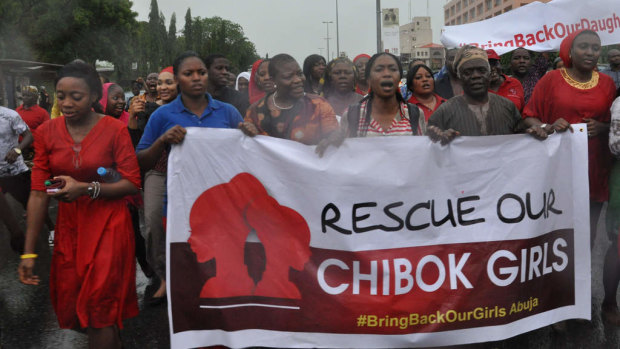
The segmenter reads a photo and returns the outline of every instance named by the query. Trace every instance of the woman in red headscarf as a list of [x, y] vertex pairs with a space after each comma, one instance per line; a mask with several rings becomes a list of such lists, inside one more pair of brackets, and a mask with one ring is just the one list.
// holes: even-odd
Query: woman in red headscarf
[[[610, 108], [616, 93], [615, 86], [611, 78], [595, 71], [601, 51], [601, 44], [599, 36], [591, 30], [581, 30], [572, 33], [563, 40], [560, 50], [560, 55], [564, 63], [564, 68], [551, 71], [538, 82], [530, 100], [524, 109], [523, 116], [528, 125], [538, 125], [548, 132], [572, 130], [570, 124], [587, 123], [588, 141], [591, 243], [593, 243], [597, 228], [597, 224], [603, 204], [609, 197], [608, 179], [610, 174], [611, 156], [608, 146], [608, 140], [610, 117]], [[618, 282], [617, 253], [613, 251], [613, 258], [606, 258], [605, 263], [604, 281], [606, 294], [603, 306], [603, 314], [606, 319], [620, 326], [620, 315], [616, 306], [615, 293]]]
[[365, 72], [366, 66], [368, 62], [371, 57], [367, 54], [360, 54], [354, 58], [353, 62], [357, 70], [357, 75], [356, 88], [355, 92], [363, 96], [369, 93], [369, 84], [365, 76]]
[[102, 98], [98, 101], [101, 105], [104, 112], [104, 115], [108, 115], [118, 119], [126, 124], [128, 123], [129, 119], [129, 114], [124, 110], [125, 104], [125, 96], [122, 87], [115, 83], [104, 83], [103, 86], [103, 93]]
[[275, 86], [270, 76], [268, 71], [269, 63], [269, 58], [264, 60], [259, 60], [254, 63], [252, 67], [249, 84], [249, 100], [250, 104], [253, 104], [262, 98], [267, 94], [275, 91]]

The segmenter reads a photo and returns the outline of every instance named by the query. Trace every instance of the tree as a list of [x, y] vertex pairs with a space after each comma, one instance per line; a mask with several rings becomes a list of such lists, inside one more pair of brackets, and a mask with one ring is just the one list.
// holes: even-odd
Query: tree
[[165, 20], [160, 12], [158, 8], [157, 0], [151, 0], [148, 25], [148, 32], [146, 33], [147, 41], [147, 51], [148, 71], [159, 71], [164, 54], [164, 44], [166, 36], [165, 33]]
[[[193, 37], [192, 44], [194, 49], [203, 57], [214, 53], [218, 53], [227, 57], [233, 66], [241, 70], [247, 69], [258, 57], [254, 44], [252, 43], [244, 36], [243, 29], [240, 25], [219, 17], [203, 18], [197, 17], [192, 20], [191, 33]], [[185, 38], [187, 48], [187, 37]]]
[[166, 43], [166, 49], [165, 60], [164, 65], [171, 65], [174, 59], [177, 54], [178, 49], [177, 48], [176, 23], [176, 15], [173, 11], [170, 21], [167, 38]]
[[188, 9], [185, 16], [184, 37], [185, 45], [184, 44], [185, 50], [193, 50], [194, 48], [193, 49], [194, 38], [192, 29], [193, 25], [191, 14], [191, 8], [188, 8]]
[[[136, 13], [131, 12], [131, 1], [112, 1], [90, 0], [72, 1], [44, 0], [40, 1], [24, 0], [2, 0], [0, 7], [1, 28], [0, 33], [0, 45], [3, 57], [39, 60], [47, 62], [64, 64], [76, 58], [80, 58], [93, 64], [96, 59], [113, 61], [118, 61], [117, 57], [129, 54], [129, 46], [126, 44], [136, 25]], [[17, 33], [17, 36], [10, 36]]]

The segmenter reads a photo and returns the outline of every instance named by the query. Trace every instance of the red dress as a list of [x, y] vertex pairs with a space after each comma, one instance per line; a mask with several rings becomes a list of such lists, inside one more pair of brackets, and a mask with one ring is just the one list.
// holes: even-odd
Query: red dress
[[[123, 198], [114, 200], [102, 199], [93, 199], [83, 196], [71, 203], [59, 202], [50, 280], [51, 299], [61, 328], [91, 327], [99, 328], [117, 325], [122, 329], [122, 320], [138, 314], [135, 278], [134, 235], [130, 215]], [[79, 145], [74, 142], [65, 125], [65, 117], [61, 116], [45, 123], [36, 130], [34, 166], [32, 170], [32, 190], [45, 191], [44, 181], [52, 176], [67, 175], [81, 182], [100, 181], [95, 169], [101, 166], [116, 168], [119, 173], [138, 187], [140, 186], [140, 172], [130, 137], [125, 124], [111, 117], [102, 117]]]
[[[534, 117], [539, 119], [544, 123], [551, 124], [559, 118], [563, 118], [571, 124], [582, 123], [584, 118], [589, 118], [606, 123], [610, 123], [610, 108], [615, 96], [616, 90], [612, 79], [607, 75], [594, 72], [591, 82], [580, 84], [571, 81], [564, 68], [548, 72], [537, 84], [531, 98], [523, 112], [523, 117]], [[606, 133], [588, 139], [590, 200], [598, 202], [607, 201], [609, 196], [608, 183], [612, 157], [608, 147], [608, 134]]]

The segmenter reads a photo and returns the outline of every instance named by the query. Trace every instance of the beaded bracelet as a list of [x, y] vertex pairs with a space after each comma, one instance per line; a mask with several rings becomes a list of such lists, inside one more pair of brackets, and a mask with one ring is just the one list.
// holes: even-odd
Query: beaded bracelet
[[33, 259], [38, 257], [38, 255], [33, 253], [31, 254], [23, 254], [19, 257], [22, 259]]

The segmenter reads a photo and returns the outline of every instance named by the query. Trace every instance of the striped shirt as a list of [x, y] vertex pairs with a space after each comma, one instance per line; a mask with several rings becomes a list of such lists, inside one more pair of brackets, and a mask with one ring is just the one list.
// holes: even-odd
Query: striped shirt
[[[368, 124], [365, 123], [366, 118], [360, 118], [358, 129], [358, 134], [366, 137], [389, 136], [409, 136], [413, 134], [409, 117], [409, 113], [407, 104], [401, 102], [399, 111], [395, 116], [389, 128], [384, 130], [379, 123], [371, 116]], [[368, 112], [367, 107], [368, 101], [362, 101], [360, 109], [360, 115], [364, 115]], [[422, 134], [420, 131], [418, 134]]]

